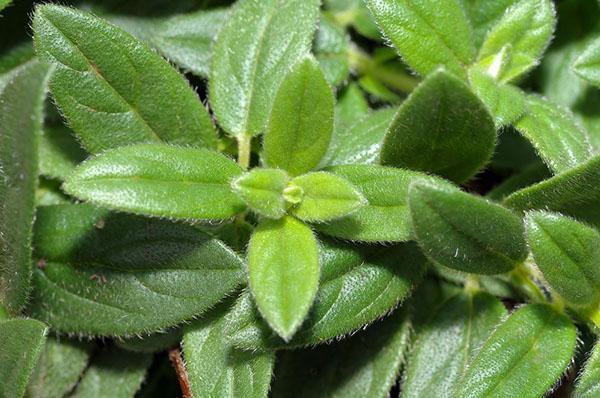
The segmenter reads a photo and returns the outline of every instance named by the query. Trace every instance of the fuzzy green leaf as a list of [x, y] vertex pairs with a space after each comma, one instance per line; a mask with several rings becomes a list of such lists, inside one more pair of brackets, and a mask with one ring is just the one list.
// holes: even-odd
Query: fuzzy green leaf
[[393, 241], [397, 242], [409, 240], [413, 237], [408, 210], [407, 199], [409, 186], [412, 182], [423, 180], [444, 183], [442, 180], [419, 172], [388, 167], [371, 165], [347, 165], [328, 168], [328, 171], [349, 181], [363, 194], [368, 203], [353, 213], [343, 218], [326, 223], [315, 225], [318, 230], [329, 235], [350, 240], [374, 242], [385, 241]]
[[303, 223], [289, 216], [276, 220], [263, 220], [258, 226], [252, 236], [249, 245], [247, 263], [250, 287], [258, 307], [262, 315], [273, 329], [285, 340], [289, 340], [300, 326], [306, 317], [314, 299], [318, 286], [320, 270], [319, 265], [318, 243], [310, 228]]
[[240, 348], [248, 349], [285, 348], [317, 344], [348, 334], [379, 318], [397, 306], [400, 302], [408, 297], [416, 284], [420, 281], [425, 270], [426, 260], [414, 244], [407, 243], [385, 248], [380, 247], [365, 253], [355, 247], [323, 241], [321, 245], [321, 261], [322, 271], [319, 289], [308, 317], [290, 342], [286, 344], [281, 338], [277, 337], [261, 319], [253, 303], [249, 294], [242, 294], [231, 317], [235, 322], [228, 331], [231, 341]]
[[42, 124], [42, 109], [46, 91], [46, 82], [49, 68], [35, 60], [29, 62], [9, 73], [7, 85], [0, 87], [0, 242], [0, 305], [4, 305], [10, 313], [17, 314], [24, 306], [30, 289], [31, 269], [31, 229], [34, 218], [34, 195], [37, 184], [38, 164], [38, 139]]
[[427, 77], [401, 106], [386, 135], [381, 152], [381, 164], [431, 172], [458, 182], [464, 181], [475, 175], [491, 157], [496, 140], [496, 132], [493, 121], [485, 106], [464, 82], [444, 71], [440, 70]]
[[463, 192], [455, 188], [420, 182], [412, 184], [409, 193], [409, 204], [412, 222], [417, 241], [430, 260], [444, 266], [466, 272], [481, 274], [496, 274], [508, 272], [524, 261], [527, 256], [527, 249], [524, 237], [524, 230], [521, 220], [509, 210], [486, 200]]
[[544, 164], [539, 164], [535, 163], [530, 166], [510, 177], [506, 179], [501, 183], [497, 185], [490, 191], [486, 195], [487, 198], [497, 201], [501, 201], [511, 194], [518, 190], [539, 182], [552, 176], [551, 173]]
[[464, 67], [473, 61], [475, 54], [475, 49], [472, 43], [471, 28], [464, 12], [458, 0], [449, 0], [442, 2], [431, 0], [367, 0], [367, 4], [381, 31], [391, 42], [406, 62], [419, 74], [427, 75], [442, 65], [457, 76], [466, 76]]
[[113, 209], [152, 216], [200, 220], [220, 220], [229, 218], [243, 211], [246, 207], [230, 187], [230, 180], [243, 174], [241, 168], [234, 162], [221, 154], [205, 149], [172, 146], [161, 144], [138, 144], [109, 150], [81, 164], [63, 185], [65, 191], [81, 199]]
[[396, 112], [397, 109], [389, 108], [378, 110], [365, 116], [358, 121], [345, 128], [336, 128], [324, 161], [321, 163], [329, 166], [333, 165], [352, 164], [372, 164], [377, 162], [384, 137]]
[[63, 126], [53, 126], [44, 128], [40, 137], [39, 158], [39, 164], [40, 174], [52, 178], [63, 180], [67, 178], [69, 174], [73, 172], [77, 164], [85, 160], [86, 156], [85, 152], [75, 140], [70, 129]]
[[480, 0], [461, 0], [461, 2], [469, 20], [473, 31], [473, 40], [476, 48], [480, 48], [488, 33], [497, 23], [502, 17], [508, 8], [520, 0], [503, 0], [485, 1], [481, 2]]
[[88, 364], [92, 344], [85, 342], [79, 342], [62, 336], [59, 338], [53, 337], [49, 337], [42, 352], [27, 389], [28, 395], [32, 397], [61, 398], [67, 395], [75, 386]]
[[596, 230], [569, 218], [558, 214], [543, 212], [530, 212], [526, 219], [528, 242], [536, 263], [548, 283], [567, 303], [579, 307], [585, 307], [596, 306], [600, 301], [600, 269], [597, 265], [600, 261], [600, 234]]
[[600, 342], [597, 341], [591, 355], [586, 363], [582, 373], [579, 375], [575, 389], [572, 396], [574, 398], [596, 398], [600, 393]]
[[313, 46], [313, 52], [322, 69], [325, 76], [330, 85], [337, 86], [344, 82], [348, 77], [350, 73], [350, 67], [348, 58], [348, 54], [349, 39], [344, 29], [335, 22], [333, 17], [326, 13], [322, 13]]
[[0, 320], [0, 396], [8, 398], [11, 397], [23, 397], [27, 384], [44, 346], [48, 329], [43, 323], [33, 319], [11, 319], [7, 320]]
[[246, 173], [232, 181], [232, 188], [245, 203], [251, 209], [261, 215], [270, 218], [277, 219], [282, 217], [286, 212], [286, 204], [283, 194], [284, 190], [288, 185], [289, 177], [285, 171], [278, 169], [269, 169], [257, 168]]
[[334, 133], [332, 137], [332, 141], [330, 145], [335, 145], [336, 137], [345, 134], [345, 130], [356, 124], [362, 119], [366, 117], [369, 113], [369, 105], [362, 91], [355, 82], [351, 82], [345, 89], [338, 94], [337, 102], [334, 109]]
[[469, 70], [469, 79], [472, 89], [486, 106], [495, 120], [495, 124], [497, 128], [511, 124], [521, 117], [526, 111], [526, 106], [525, 95], [516, 87], [498, 82], [486, 72], [478, 68], [474, 67]]
[[276, 95], [263, 143], [263, 157], [267, 165], [287, 170], [292, 175], [298, 175], [309, 171], [317, 166], [327, 151], [333, 130], [334, 100], [333, 94], [318, 64], [314, 59], [307, 57], [294, 66], [285, 77]]
[[501, 301], [486, 293], [480, 293], [471, 294], [460, 293], [446, 301], [436, 312], [430, 321], [425, 324], [422, 332], [418, 335], [412, 352], [409, 358], [403, 388], [403, 397], [432, 397], [449, 398], [453, 397], [452, 393], [457, 387], [459, 381], [466, 369], [468, 362], [472, 359], [479, 348], [506, 315], [506, 311]]
[[558, 313], [549, 306], [541, 304], [524, 306], [515, 312], [495, 330], [469, 365], [467, 373], [459, 385], [458, 398], [472, 398], [496, 396], [501, 397], [518, 396], [522, 398], [540, 398], [556, 383], [571, 361], [576, 345], [576, 328], [566, 316]]
[[573, 69], [579, 76], [596, 86], [600, 86], [600, 37], [593, 41], [575, 61], [573, 65]]
[[34, 38], [37, 55], [56, 66], [49, 86], [63, 114], [88, 151], [96, 153], [109, 148], [142, 142], [162, 142], [211, 148], [216, 148], [216, 136], [210, 117], [197, 96], [180, 74], [155, 52], [124, 31], [95, 16], [67, 7], [46, 4], [37, 6], [33, 22]]
[[600, 161], [600, 156], [596, 156], [590, 160], [576, 167], [542, 182], [515, 192], [505, 199], [504, 203], [508, 206], [517, 210], [542, 209], [562, 213], [590, 223], [600, 229], [600, 213], [597, 208], [600, 201]]
[[507, 9], [502, 17], [493, 27], [483, 43], [478, 56], [478, 64], [487, 69], [490, 74], [504, 83], [515, 79], [525, 73], [538, 64], [539, 60], [550, 41], [555, 27], [556, 20], [553, 2], [549, 0], [522, 0]]
[[187, 14], [171, 16], [163, 18], [152, 18], [121, 16], [109, 17], [111, 21], [154, 48], [166, 58], [184, 70], [189, 71], [201, 77], [208, 77], [212, 53], [212, 45], [217, 33], [229, 14], [229, 10], [217, 8], [192, 12]]
[[115, 344], [119, 347], [125, 350], [138, 353], [156, 353], [162, 351], [164, 351], [177, 345], [181, 342], [183, 334], [181, 327], [171, 328], [168, 332], [160, 331], [143, 337], [137, 336], [115, 340]]
[[[200, 314], [218, 302], [243, 282], [243, 273], [240, 258], [221, 242], [193, 227], [161, 220], [150, 220], [135, 216], [117, 215], [85, 205], [64, 205], [38, 208], [34, 240], [38, 265], [34, 275], [35, 289], [30, 308], [32, 315], [61, 331], [94, 335], [124, 335], [160, 330]], [[168, 308], [168, 311], [157, 311], [156, 308]]]
[[380, 397], [388, 396], [389, 391], [397, 376], [400, 366], [404, 360], [406, 351], [410, 340], [410, 324], [404, 311], [396, 311], [393, 315], [342, 341], [309, 349], [283, 352], [279, 358], [274, 379], [273, 397], [297, 398], [314, 397], [347, 398]]
[[279, 86], [288, 70], [309, 52], [317, 23], [320, 2], [316, 0], [291, 0], [283, 2], [276, 0], [241, 0], [236, 6], [219, 33], [213, 48], [209, 93], [212, 106], [221, 127], [234, 136], [247, 135], [258, 135], [264, 131]]
[[91, 364], [87, 369], [72, 396], [74, 398], [119, 397], [133, 397], [140, 387], [145, 377], [147, 369], [150, 365], [152, 358], [150, 354], [131, 353], [113, 347], [105, 350], [96, 355]]
[[242, 351], [231, 346], [223, 337], [228, 324], [232, 321], [228, 318], [231, 299], [216, 308], [201, 319], [185, 327], [183, 346], [186, 368], [189, 379], [191, 390], [195, 397], [218, 398], [225, 397], [266, 398], [269, 392], [275, 353], [269, 352], [265, 353]]
[[307, 222], [322, 222], [331, 220], [342, 217], [353, 212], [366, 204], [366, 200], [359, 190], [347, 180], [342, 177], [332, 174], [324, 172], [309, 173], [295, 178], [290, 182], [290, 187], [299, 187], [302, 191], [302, 200], [298, 205], [291, 207], [290, 212], [295, 216]]
[[533, 145], [542, 159], [554, 172], [559, 173], [567, 170], [589, 159], [592, 155], [592, 148], [586, 132], [581, 127], [571, 112], [535, 95], [529, 95], [527, 99], [527, 113], [514, 125]]

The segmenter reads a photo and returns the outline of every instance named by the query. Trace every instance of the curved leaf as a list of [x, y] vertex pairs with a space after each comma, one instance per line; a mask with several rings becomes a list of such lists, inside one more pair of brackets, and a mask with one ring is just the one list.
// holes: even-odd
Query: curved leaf
[[600, 343], [596, 342], [591, 355], [585, 365], [583, 372], [579, 375], [573, 396], [573, 398], [592, 398], [597, 397], [600, 392]]
[[573, 65], [573, 70], [581, 77], [596, 86], [600, 86], [600, 38], [596, 38], [575, 61]]
[[271, 169], [255, 168], [232, 181], [232, 188], [245, 203], [253, 210], [265, 217], [277, 219], [282, 217], [286, 212], [286, 204], [283, 194], [284, 190], [288, 185], [289, 177], [285, 171], [278, 169]]

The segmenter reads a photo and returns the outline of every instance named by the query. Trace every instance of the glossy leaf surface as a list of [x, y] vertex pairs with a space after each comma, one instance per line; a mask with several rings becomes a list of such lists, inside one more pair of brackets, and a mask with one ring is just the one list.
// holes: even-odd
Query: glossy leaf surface
[[493, 121], [485, 106], [464, 82], [444, 71], [436, 71], [424, 80], [402, 105], [390, 126], [385, 138], [380, 157], [381, 164], [431, 172], [458, 182], [465, 181], [474, 175], [491, 157], [496, 140], [496, 132]]
[[68, 178], [63, 187], [69, 193], [81, 199], [112, 209], [153, 216], [186, 219], [217, 220], [229, 218], [244, 210], [245, 205], [230, 188], [230, 181], [242, 174], [241, 168], [230, 159], [216, 152], [186, 147], [178, 147], [160, 144], [138, 144], [107, 151], [85, 162]]
[[[85, 205], [44, 206], [38, 210], [35, 232], [35, 244], [38, 268], [34, 278], [36, 289], [32, 298], [30, 312], [60, 331], [96, 335], [125, 335], [160, 330], [200, 314], [218, 302], [243, 282], [243, 274], [240, 258], [221, 242], [190, 226], [159, 220], [150, 220], [134, 216], [116, 215]], [[157, 312], [156, 308], [169, 308], [167, 312]]]
[[236, 5], [228, 20], [221, 29], [214, 45], [209, 89], [211, 104], [221, 127], [234, 136], [259, 134], [264, 131], [277, 90], [288, 70], [295, 64], [309, 51], [317, 24], [319, 9], [319, 0], [292, 0], [284, 2], [277, 0], [243, 0]]
[[417, 241], [429, 259], [438, 264], [462, 271], [480, 274], [496, 274], [508, 272], [524, 261], [527, 256], [527, 248], [525, 243], [523, 226], [521, 220], [509, 210], [486, 200], [460, 191], [455, 188], [424, 183], [416, 183], [410, 186], [409, 204], [413, 228]]
[[67, 7], [46, 4], [38, 6], [33, 21], [34, 38], [37, 55], [55, 66], [50, 85], [52, 93], [63, 114], [88, 151], [95, 153], [114, 147], [142, 142], [161, 142], [211, 148], [216, 147], [216, 136], [210, 117], [197, 96], [180, 74], [156, 53], [124, 31], [95, 16]]
[[311, 58], [305, 58], [293, 67], [283, 80], [275, 98], [263, 143], [263, 157], [266, 164], [272, 167], [285, 169], [292, 175], [298, 175], [310, 171], [318, 165], [328, 148], [333, 129], [334, 101], [333, 94], [317, 62]]

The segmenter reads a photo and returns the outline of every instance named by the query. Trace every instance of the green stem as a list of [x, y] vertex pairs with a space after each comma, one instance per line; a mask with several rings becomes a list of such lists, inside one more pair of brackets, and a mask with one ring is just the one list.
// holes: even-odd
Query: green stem
[[518, 288], [530, 298], [533, 302], [544, 303], [548, 301], [545, 296], [539, 287], [531, 278], [531, 273], [528, 268], [524, 265], [520, 265], [512, 271], [511, 278]]
[[242, 136], [237, 137], [238, 147], [238, 164], [245, 170], [249, 169], [250, 162], [251, 148], [251, 144], [252, 136], [244, 134], [240, 135]]

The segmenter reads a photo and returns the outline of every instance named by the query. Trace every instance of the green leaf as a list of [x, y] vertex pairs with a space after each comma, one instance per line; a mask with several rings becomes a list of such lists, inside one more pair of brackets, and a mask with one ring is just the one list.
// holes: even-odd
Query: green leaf
[[453, 73], [459, 76], [466, 76], [464, 67], [473, 61], [475, 54], [470, 26], [465, 14], [458, 0], [451, 0], [440, 2], [433, 0], [425, 0], [416, 2], [412, 0], [366, 0], [372, 15], [383, 33], [391, 42], [409, 66], [422, 75], [426, 75], [443, 66]]
[[95, 153], [114, 147], [143, 142], [158, 142], [216, 148], [216, 136], [210, 117], [197, 96], [180, 74], [155, 52], [122, 30], [95, 16], [67, 7], [46, 4], [37, 6], [33, 21], [34, 39], [37, 55], [55, 66], [50, 85], [53, 95], [63, 114], [88, 151]]
[[59, 338], [55, 337], [49, 337], [43, 350], [40, 357], [27, 388], [28, 396], [34, 397], [57, 398], [62, 398], [72, 391], [87, 366], [92, 346], [90, 343], [71, 340], [63, 336]]
[[576, 386], [572, 396], [574, 398], [592, 398], [597, 397], [600, 392], [600, 344], [597, 340], [591, 355], [586, 363], [582, 373], [578, 377]]
[[185, 327], [183, 346], [185, 361], [191, 389], [195, 397], [210, 397], [219, 398], [227, 396], [232, 397], [266, 398], [269, 392], [275, 353], [269, 352], [265, 353], [242, 351], [231, 346], [223, 337], [227, 326], [230, 322], [229, 315], [230, 299], [216, 308], [201, 319]]
[[301, 202], [290, 209], [291, 214], [307, 222], [321, 222], [328, 221], [345, 216], [355, 211], [366, 204], [366, 200], [359, 190], [347, 180], [342, 177], [332, 174], [324, 172], [309, 173], [295, 178], [290, 182], [290, 187], [297, 187], [301, 189], [303, 194]]
[[550, 172], [544, 164], [537, 164], [535, 163], [518, 173], [506, 179], [491, 190], [486, 194], [486, 198], [497, 201], [501, 201], [511, 194], [518, 190], [539, 182], [551, 176]]
[[524, 398], [537, 398], [543, 396], [557, 381], [570, 363], [576, 346], [576, 328], [567, 317], [556, 312], [549, 306], [542, 304], [524, 306], [517, 310], [502, 324], [492, 334], [469, 365], [466, 375], [459, 384], [458, 398], [467, 397], [471, 398], [495, 396], [500, 397], [518, 396]]
[[591, 43], [575, 61], [573, 64], [573, 70], [582, 78], [596, 86], [600, 86], [600, 36]]
[[427, 77], [401, 106], [386, 135], [381, 152], [381, 164], [431, 172], [458, 182], [463, 182], [476, 174], [491, 157], [496, 140], [496, 132], [493, 121], [485, 106], [464, 82], [440, 69]]
[[390, 388], [395, 381], [401, 364], [404, 360], [410, 338], [410, 324], [404, 311], [396, 311], [393, 315], [342, 341], [309, 349], [282, 352], [278, 360], [274, 379], [273, 396], [290, 398], [317, 397], [346, 398], [381, 397], [388, 396]]
[[363, 194], [368, 203], [353, 213], [343, 218], [314, 226], [320, 231], [329, 235], [349, 240], [373, 242], [392, 241], [396, 242], [409, 240], [413, 237], [407, 203], [408, 189], [411, 182], [423, 180], [444, 183], [441, 179], [429, 176], [423, 173], [413, 171], [373, 165], [347, 165], [328, 168], [328, 171], [349, 181]]
[[218, 153], [206, 149], [170, 146], [162, 144], [139, 144], [109, 150], [81, 164], [66, 181], [63, 188], [66, 192], [79, 198], [112, 209], [153, 216], [200, 220], [220, 220], [229, 218], [243, 211], [245, 206], [230, 187], [230, 180], [243, 174], [241, 168], [230, 159]]
[[350, 73], [350, 68], [348, 54], [349, 39], [344, 29], [336, 23], [331, 15], [326, 13], [322, 13], [313, 45], [313, 52], [322, 69], [327, 81], [333, 86], [337, 86], [344, 82], [348, 77]]
[[151, 354], [146, 354], [130, 353], [114, 347], [105, 350], [96, 355], [83, 376], [72, 396], [74, 398], [119, 397], [133, 397], [140, 387], [144, 379], [147, 369], [150, 365], [152, 358]]
[[389, 108], [374, 111], [353, 124], [344, 128], [335, 128], [329, 148], [322, 164], [326, 166], [348, 164], [372, 164], [377, 162], [383, 139], [389, 127], [397, 109]]
[[546, 281], [568, 303], [577, 307], [584, 307], [597, 306], [600, 302], [600, 270], [597, 265], [600, 261], [600, 234], [594, 229], [569, 218], [558, 214], [537, 211], [528, 213], [526, 220], [528, 242], [537, 266], [542, 272]]
[[215, 9], [200, 10], [186, 14], [178, 15], [162, 18], [152, 18], [121, 16], [108, 17], [114, 23], [154, 48], [166, 58], [184, 70], [189, 71], [201, 77], [208, 77], [209, 73], [212, 54], [212, 45], [218, 31], [229, 15], [229, 9]]
[[288, 70], [300, 60], [310, 49], [318, 18], [320, 2], [316, 0], [291, 0], [284, 2], [277, 0], [242, 0], [236, 4], [232, 13], [220, 31], [214, 45], [209, 90], [211, 104], [221, 127], [233, 136], [248, 135], [258, 135], [264, 131], [279, 86]]
[[597, 211], [600, 200], [600, 160], [600, 156], [596, 156], [584, 163], [567, 171], [535, 185], [520, 190], [510, 195], [504, 202], [508, 206], [516, 210], [541, 209], [557, 212], [588, 222], [600, 228], [600, 212]]
[[265, 163], [270, 166], [285, 169], [292, 175], [298, 175], [310, 171], [318, 165], [328, 148], [333, 129], [334, 99], [333, 94], [318, 64], [314, 59], [307, 57], [294, 66], [283, 80], [275, 98], [263, 144], [264, 151], [263, 156]]
[[287, 216], [277, 220], [263, 220], [256, 229], [249, 243], [247, 262], [249, 282], [255, 301], [262, 315], [273, 329], [285, 340], [289, 340], [298, 329], [306, 317], [317, 292], [320, 272], [319, 265], [318, 243], [310, 228], [292, 217]]
[[481, 2], [480, 0], [460, 0], [469, 20], [473, 31], [473, 41], [476, 48], [480, 48], [488, 33], [497, 23], [502, 17], [508, 8], [520, 0], [498, 0]]
[[444, 266], [462, 271], [479, 274], [497, 274], [510, 271], [526, 259], [527, 251], [521, 219], [508, 210], [499, 205], [451, 187], [419, 182], [411, 185], [409, 196], [409, 205], [415, 236], [420, 246], [431, 261]]
[[0, 218], [0, 303], [6, 307], [9, 313], [18, 314], [25, 304], [30, 289], [31, 269], [31, 229], [34, 218], [34, 195], [37, 184], [38, 164], [38, 137], [41, 131], [43, 102], [46, 92], [48, 68], [35, 60], [23, 65], [9, 74], [9, 80], [5, 86], [0, 88]]
[[75, 140], [70, 130], [64, 126], [52, 126], [44, 128], [40, 137], [39, 158], [39, 164], [40, 174], [52, 178], [63, 180], [67, 178], [74, 170], [77, 164], [83, 161], [87, 157], [85, 152]]
[[333, 146], [336, 142], [336, 137], [345, 134], [345, 130], [356, 124], [362, 119], [366, 117], [369, 113], [369, 105], [362, 91], [355, 82], [351, 82], [345, 89], [338, 94], [338, 98], [334, 110], [334, 131], [330, 145]]
[[257, 349], [290, 348], [321, 343], [346, 335], [372, 322], [388, 313], [410, 295], [416, 284], [421, 280], [427, 262], [414, 243], [406, 243], [390, 247], [377, 247], [365, 254], [359, 248], [322, 240], [320, 261], [322, 270], [319, 288], [309, 315], [291, 341], [287, 343], [275, 335], [261, 319], [253, 303], [249, 294], [242, 294], [230, 319], [235, 319], [227, 333], [234, 345], [246, 349]]
[[0, 11], [4, 10], [5, 8], [11, 4], [12, 0], [0, 0]]
[[48, 329], [43, 323], [33, 319], [10, 319], [8, 320], [0, 320], [0, 340], [2, 344], [0, 351], [0, 396], [5, 397], [23, 397], [29, 379], [44, 346]]
[[481, 47], [478, 57], [478, 64], [487, 69], [490, 74], [504, 83], [515, 79], [525, 73], [538, 64], [539, 60], [550, 41], [555, 27], [556, 20], [553, 2], [549, 0], [522, 0], [507, 9], [502, 17], [492, 28], [487, 35]]
[[468, 363], [474, 356], [479, 348], [506, 315], [506, 311], [501, 301], [486, 293], [480, 292], [473, 294], [461, 293], [447, 300], [436, 312], [432, 319], [425, 325], [423, 330], [418, 336], [412, 352], [409, 358], [402, 390], [404, 397], [453, 397], [452, 393], [458, 386], [459, 381], [466, 369]]
[[284, 190], [288, 185], [289, 177], [285, 171], [278, 169], [271, 169], [255, 168], [232, 181], [232, 188], [248, 207], [259, 214], [265, 217], [276, 219], [283, 217], [286, 212], [286, 203], [284, 199]]
[[121, 339], [115, 341], [115, 344], [119, 347], [125, 350], [138, 353], [154, 353], [161, 352], [180, 344], [182, 339], [183, 333], [181, 328], [175, 328], [165, 332], [163, 331], [145, 336], [142, 337], [138, 336]]
[[496, 128], [508, 125], [519, 119], [526, 111], [526, 104], [525, 95], [517, 87], [497, 82], [492, 76], [476, 67], [469, 69], [469, 79], [472, 89], [486, 106], [490, 113], [494, 116]]
[[[38, 208], [34, 240], [38, 265], [34, 278], [36, 288], [30, 306], [31, 313], [60, 331], [90, 335], [105, 335], [120, 336], [160, 330], [199, 315], [236, 289], [243, 281], [242, 263], [239, 257], [221, 242], [193, 227], [161, 220], [152, 220], [134, 216], [112, 214], [86, 205], [64, 205]], [[169, 311], [157, 311], [158, 307]]]
[[542, 159], [554, 172], [559, 173], [567, 170], [587, 160], [592, 156], [592, 149], [587, 134], [578, 123], [571, 112], [535, 95], [528, 95], [527, 100], [527, 112], [515, 125], [521, 134], [531, 142]]

